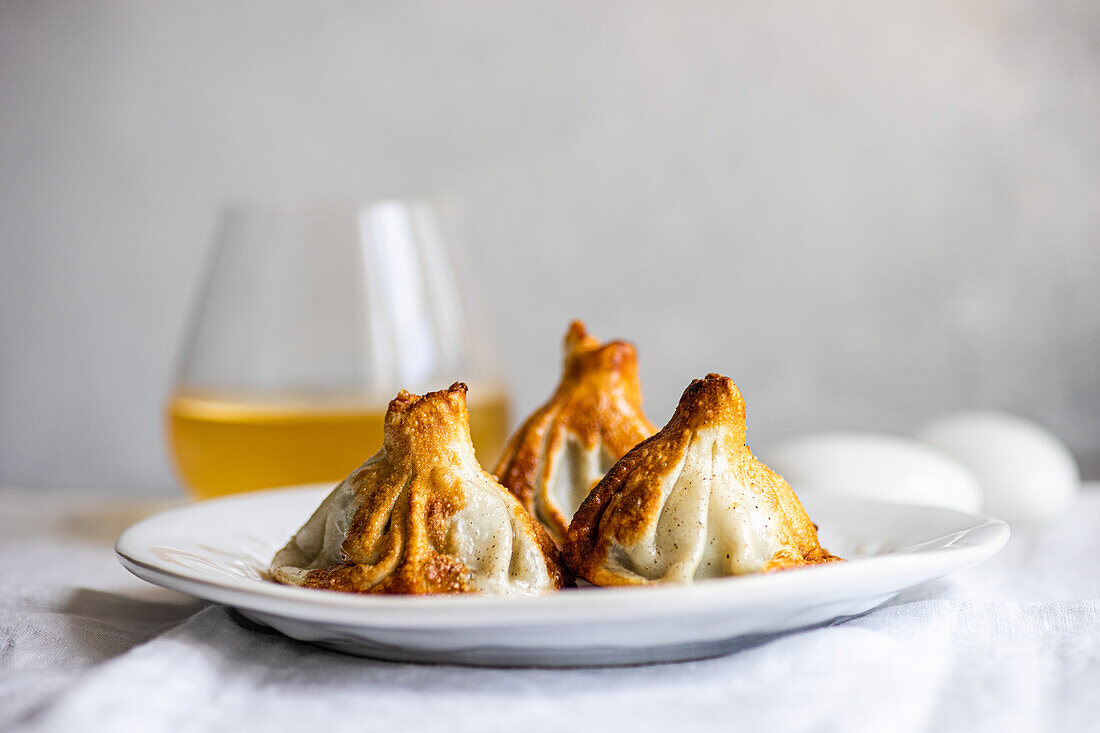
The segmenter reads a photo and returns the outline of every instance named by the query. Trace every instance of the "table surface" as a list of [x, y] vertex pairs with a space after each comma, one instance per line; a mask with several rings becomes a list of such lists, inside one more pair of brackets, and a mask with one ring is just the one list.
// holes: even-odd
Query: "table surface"
[[142, 583], [118, 566], [112, 551], [114, 539], [130, 523], [166, 505], [146, 499], [0, 488], [0, 624], [0, 726], [31, 730], [299, 730], [495, 730], [698, 730], [771, 728], [825, 730], [1095, 730], [1100, 709], [1100, 484], [1092, 483], [1066, 513], [1040, 523], [1015, 526], [1007, 548], [984, 565], [914, 588], [866, 615], [830, 626], [777, 636], [721, 658], [688, 663], [597, 669], [487, 669], [389, 663], [340, 655], [291, 640], [247, 622], [226, 609]]

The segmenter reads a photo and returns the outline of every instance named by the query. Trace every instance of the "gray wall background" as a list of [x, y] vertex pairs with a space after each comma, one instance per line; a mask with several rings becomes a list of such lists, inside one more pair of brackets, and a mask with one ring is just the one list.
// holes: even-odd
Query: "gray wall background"
[[1086, 0], [778, 2], [475, 2], [261, 3], [7, 2], [0, 13], [0, 483], [171, 491], [174, 484], [162, 447], [161, 407], [218, 205], [226, 199], [272, 199], [450, 193], [465, 201], [470, 248], [479, 262], [520, 413], [544, 398], [557, 378], [559, 339], [569, 318], [583, 316], [598, 335], [631, 337], [639, 344], [650, 415], [663, 423], [688, 379], [716, 369], [736, 378], [749, 400], [750, 441], [758, 447], [794, 431], [841, 426], [906, 431], [942, 411], [971, 406], [1001, 407], [1039, 419], [1069, 441], [1089, 475], [1100, 474], [1100, 7]]

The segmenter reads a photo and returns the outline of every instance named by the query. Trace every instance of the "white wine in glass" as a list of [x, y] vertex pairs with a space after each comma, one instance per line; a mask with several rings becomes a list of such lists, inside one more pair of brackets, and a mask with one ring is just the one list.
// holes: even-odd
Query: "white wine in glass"
[[391, 200], [356, 204], [232, 208], [226, 212], [204, 288], [190, 326], [167, 411], [169, 445], [179, 475], [195, 497], [202, 498], [262, 488], [341, 479], [381, 448], [383, 419], [388, 403], [401, 388], [416, 392], [443, 389], [455, 380], [468, 383], [472, 438], [480, 460], [488, 466], [496, 459], [507, 434], [509, 403], [486, 320], [453, 235], [440, 208], [423, 202]]

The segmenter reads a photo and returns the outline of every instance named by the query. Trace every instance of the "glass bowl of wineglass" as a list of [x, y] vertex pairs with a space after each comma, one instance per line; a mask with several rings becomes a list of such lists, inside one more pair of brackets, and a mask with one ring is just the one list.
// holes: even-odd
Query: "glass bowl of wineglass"
[[364, 202], [235, 206], [225, 209], [200, 294], [190, 320], [166, 410], [168, 443], [178, 476], [196, 499], [277, 486], [340, 480], [381, 448], [383, 419], [387, 404], [401, 388], [418, 393], [445, 388], [454, 381], [467, 382], [472, 437], [480, 462], [490, 466], [502, 447], [508, 426], [509, 401], [485, 311], [457, 237], [453, 208], [427, 201], [394, 199]]

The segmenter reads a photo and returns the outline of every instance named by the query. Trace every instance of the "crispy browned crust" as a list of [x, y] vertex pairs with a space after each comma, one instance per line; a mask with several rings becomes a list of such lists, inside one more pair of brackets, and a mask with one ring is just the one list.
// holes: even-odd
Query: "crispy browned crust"
[[[561, 381], [549, 400], [533, 412], [508, 441], [493, 473], [521, 502], [528, 511], [534, 512], [544, 459], [563, 447], [567, 436], [573, 436], [589, 449], [602, 440], [603, 448], [618, 458], [656, 430], [644, 414], [635, 346], [619, 339], [602, 344], [588, 333], [582, 321], [572, 321], [564, 340], [564, 367]], [[551, 507], [543, 507], [542, 518], [564, 536], [570, 519]]]
[[693, 380], [683, 394], [672, 418], [658, 433], [629, 451], [608, 473], [580, 506], [569, 527], [563, 550], [563, 560], [577, 575], [596, 585], [620, 585], [640, 582], [605, 571], [604, 566], [613, 541], [623, 546], [635, 543], [660, 509], [661, 497], [656, 478], [666, 474], [681, 463], [693, 434], [701, 428], [718, 423], [727, 427], [723, 449], [728, 452], [732, 470], [745, 472], [761, 490], [760, 497], [789, 528], [794, 538], [794, 547], [774, 557], [764, 571], [841, 560], [820, 547], [815, 528], [794, 492], [784, 479], [755, 458], [745, 443], [745, 404], [739, 390], [729, 377], [709, 373], [705, 378]]
[[[419, 396], [403, 391], [390, 403], [385, 420], [383, 460], [367, 463], [354, 478], [360, 501], [341, 548], [344, 563], [309, 571], [302, 585], [321, 589], [380, 594], [423, 594], [471, 592], [469, 568], [445, 552], [449, 519], [467, 503], [461, 479], [454, 469], [460, 462], [455, 446], [469, 446], [469, 416], [465, 400], [467, 386], [457, 382], [448, 389]], [[547, 571], [555, 588], [562, 588], [572, 577], [561, 565], [558, 549], [545, 530], [502, 486], [500, 492], [512, 502], [514, 514], [535, 537], [545, 559]]]

